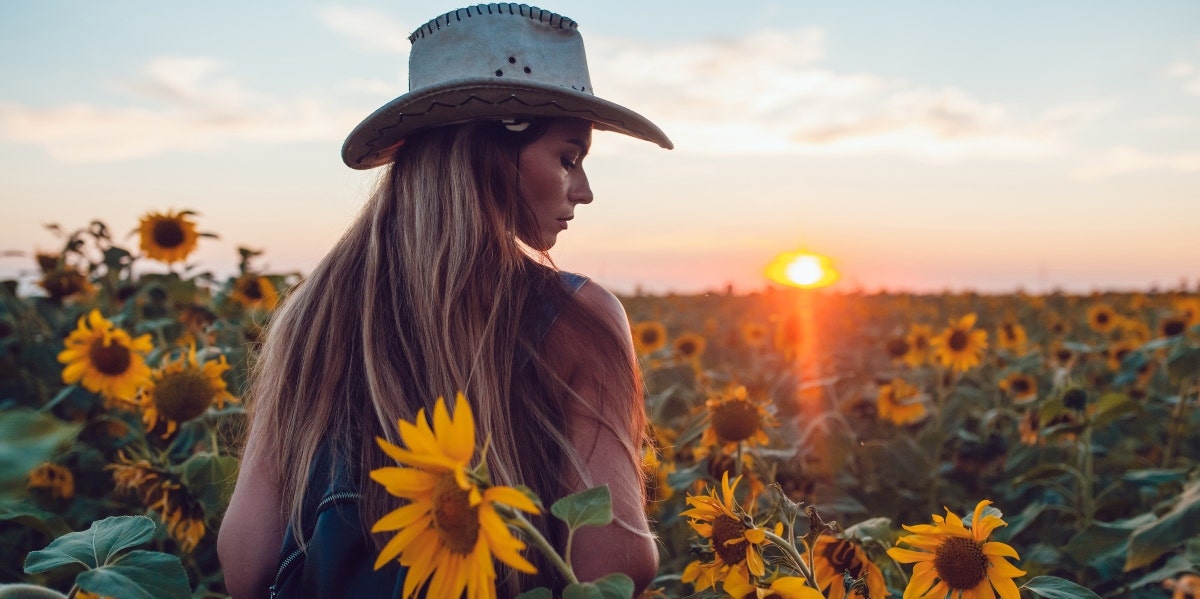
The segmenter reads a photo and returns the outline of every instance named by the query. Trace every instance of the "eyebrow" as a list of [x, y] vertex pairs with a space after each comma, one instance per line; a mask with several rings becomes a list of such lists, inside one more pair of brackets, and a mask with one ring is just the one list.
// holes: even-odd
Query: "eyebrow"
[[565, 140], [565, 142], [576, 146], [580, 149], [581, 153], [581, 157], [587, 155], [590, 147], [590, 144], [586, 141], [582, 139], [578, 138], [573, 138], [571, 139]]

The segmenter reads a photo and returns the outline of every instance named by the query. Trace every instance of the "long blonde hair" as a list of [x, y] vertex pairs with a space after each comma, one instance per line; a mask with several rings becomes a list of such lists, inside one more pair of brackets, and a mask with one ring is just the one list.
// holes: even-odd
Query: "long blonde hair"
[[[542, 356], [552, 354], [531, 324], [548, 301], [597, 347], [594, 367], [613, 388], [611, 396], [641, 399], [641, 382], [613, 331], [567, 292], [548, 258], [541, 259], [519, 240], [538, 231], [518, 191], [518, 151], [542, 135], [548, 126], [543, 120], [523, 132], [512, 132], [497, 123], [478, 122], [420, 132], [406, 140], [358, 218], [314, 271], [286, 300], [271, 324], [252, 378], [249, 401], [264, 458], [276, 466], [288, 521], [297, 538], [310, 469], [320, 444], [326, 443], [335, 463], [356, 466], [365, 528], [396, 505], [380, 486], [367, 480], [369, 470], [386, 465], [373, 439], [378, 435], [397, 443], [396, 420], [412, 420], [421, 407], [431, 413], [435, 398], [464, 390], [476, 415], [477, 439], [489, 438], [488, 466], [497, 484], [526, 484], [548, 504], [567, 493], [567, 468], [580, 466], [566, 433], [568, 403], [575, 395]], [[639, 443], [645, 417], [639, 404], [630, 408], [628, 422], [603, 423], [628, 441], [630, 459], [640, 465]], [[531, 555], [539, 569], [538, 584], [561, 585], [550, 565]], [[548, 518], [540, 524], [561, 545], [565, 532]], [[509, 577], [510, 590], [532, 582]]]

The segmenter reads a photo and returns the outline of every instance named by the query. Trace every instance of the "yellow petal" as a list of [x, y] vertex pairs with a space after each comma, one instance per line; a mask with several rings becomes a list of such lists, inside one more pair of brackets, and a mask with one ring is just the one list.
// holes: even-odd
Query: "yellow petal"
[[421, 503], [411, 503], [388, 513], [377, 521], [373, 526], [371, 530], [373, 533], [397, 530], [411, 525], [423, 517], [428, 517], [430, 511], [428, 505]]
[[1018, 568], [1006, 560], [1002, 557], [992, 556], [988, 556], [990, 568], [988, 569], [989, 573], [1010, 578], [1013, 578], [1025, 575], [1026, 572]]
[[1010, 557], [1015, 559], [1019, 559], [1019, 555], [1014, 548], [1004, 543], [998, 542], [989, 542], [983, 544], [982, 551], [985, 555], [996, 556]]
[[989, 569], [988, 574], [988, 579], [995, 588], [1001, 599], [1020, 599], [1020, 591], [1011, 578], [1005, 577]]
[[760, 544], [764, 543], [766, 539], [764, 531], [757, 528], [752, 528], [744, 531], [744, 537], [752, 543]]
[[374, 565], [374, 570], [378, 570], [395, 558], [405, 547], [405, 543], [397, 536], [390, 540], [383, 548], [377, 558]]
[[746, 555], [746, 562], [751, 572], [757, 576], [763, 576], [765, 573], [765, 569], [763, 560], [757, 549], [752, 546], [749, 546]]
[[494, 502], [501, 503], [520, 510], [533, 514], [539, 514], [540, 512], [537, 507], [530, 498], [520, 491], [512, 487], [498, 486], [487, 489], [484, 494], [484, 498], [489, 502]]
[[932, 560], [934, 556], [930, 553], [914, 551], [897, 547], [894, 547], [887, 550], [887, 554], [895, 560], [901, 563], [909, 563]]

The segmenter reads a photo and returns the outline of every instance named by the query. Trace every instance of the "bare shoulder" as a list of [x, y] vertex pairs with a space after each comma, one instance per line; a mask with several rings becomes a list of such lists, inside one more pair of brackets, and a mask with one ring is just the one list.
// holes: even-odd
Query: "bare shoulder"
[[596, 315], [602, 318], [604, 322], [612, 327], [614, 332], [621, 338], [629, 338], [629, 324], [627, 315], [623, 306], [620, 301], [612, 292], [589, 279], [578, 292], [576, 296], [581, 303]]
[[[610, 291], [590, 280], [575, 294], [575, 298], [591, 318], [586, 319], [571, 311], [562, 312], [547, 335], [548, 346], [554, 348], [546, 356], [556, 369], [567, 381], [579, 382], [582, 377], [596, 374], [595, 362], [606, 358], [614, 364], [632, 361], [634, 355], [629, 322], [624, 308], [619, 299]], [[607, 347], [610, 354], [613, 346], [600, 343], [598, 336], [614, 338], [618, 343], [621, 355], [605, 355], [599, 352], [601, 347]]]

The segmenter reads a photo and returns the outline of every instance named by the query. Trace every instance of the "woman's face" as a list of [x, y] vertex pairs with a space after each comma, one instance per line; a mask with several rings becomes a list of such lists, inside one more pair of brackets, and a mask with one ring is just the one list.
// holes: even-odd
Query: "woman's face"
[[538, 140], [519, 151], [518, 169], [520, 177], [519, 190], [534, 217], [539, 239], [524, 240], [537, 250], [547, 250], [554, 246], [558, 234], [567, 229], [577, 205], [590, 203], [593, 197], [582, 163], [590, 147], [592, 127], [590, 122], [576, 119], [556, 119]]

